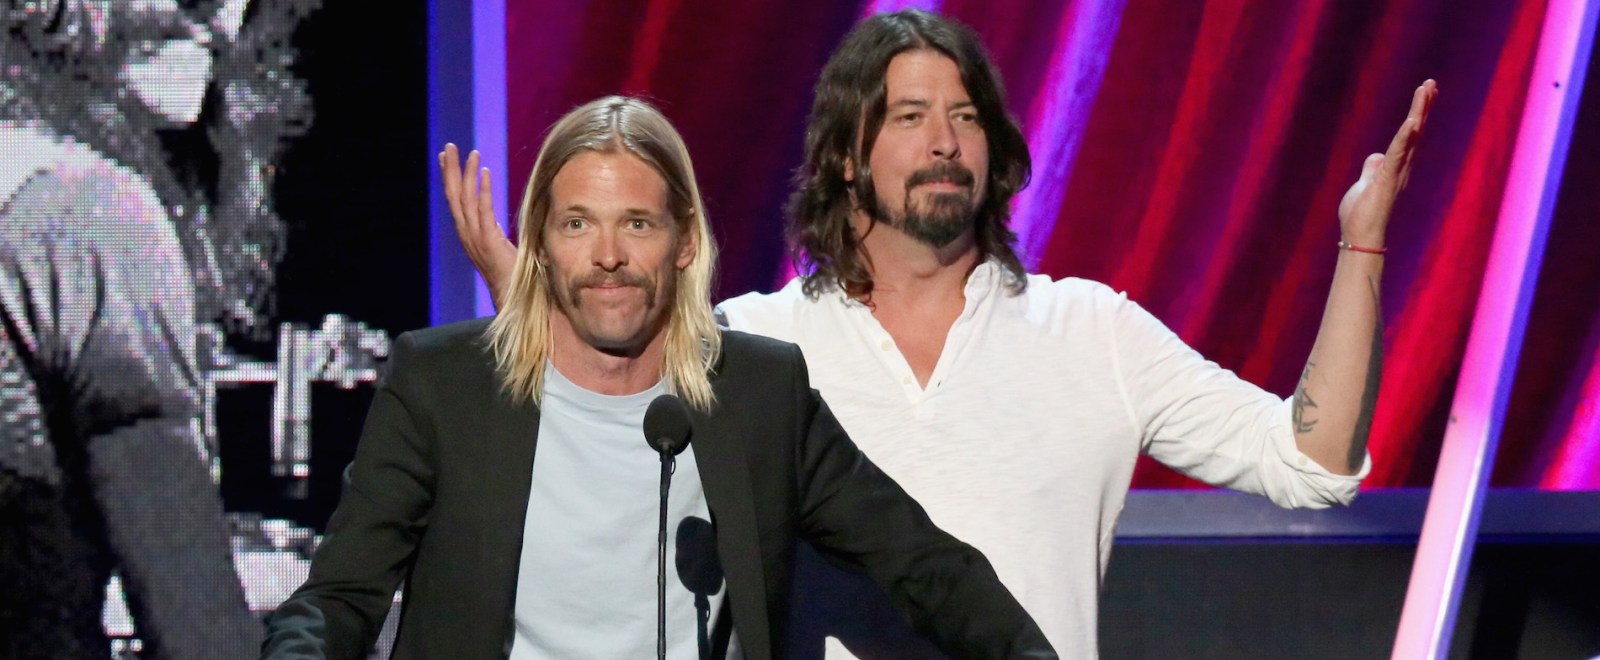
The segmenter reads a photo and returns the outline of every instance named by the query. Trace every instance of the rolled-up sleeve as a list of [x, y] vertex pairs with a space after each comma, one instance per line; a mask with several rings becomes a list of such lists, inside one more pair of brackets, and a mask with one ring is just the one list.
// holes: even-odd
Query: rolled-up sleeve
[[1362, 469], [1354, 476], [1333, 474], [1299, 450], [1292, 431], [1291, 402], [1248, 382], [1199, 354], [1148, 312], [1119, 294], [1111, 318], [1115, 355], [1125, 402], [1140, 432], [1143, 452], [1185, 475], [1211, 484], [1265, 496], [1281, 507], [1320, 508], [1351, 503], [1363, 478], [1372, 470], [1370, 456], [1364, 458]]

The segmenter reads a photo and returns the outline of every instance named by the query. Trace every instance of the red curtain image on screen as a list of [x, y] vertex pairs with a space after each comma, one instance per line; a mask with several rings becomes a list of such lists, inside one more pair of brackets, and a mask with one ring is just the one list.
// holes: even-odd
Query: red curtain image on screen
[[[1035, 272], [1094, 279], [1126, 292], [1207, 357], [1282, 396], [1292, 392], [1317, 330], [1337, 254], [1336, 206], [1366, 155], [1383, 149], [1420, 81], [1435, 77], [1442, 94], [1391, 228], [1383, 288], [1385, 365], [1370, 447], [1375, 468], [1363, 487], [1427, 486], [1431, 479], [1497, 216], [1545, 10], [1542, 0], [1389, 0], [1384, 2], [1081, 0], [1041, 3], [969, 1], [808, 3], [805, 9], [770, 1], [707, 5], [669, 0], [506, 3], [510, 181], [518, 194], [545, 126], [567, 109], [603, 93], [635, 93], [656, 100], [687, 137], [723, 248], [722, 296], [777, 288], [788, 276], [781, 209], [800, 150], [815, 74], [846, 30], [866, 12], [907, 7], [931, 8], [974, 27], [1002, 73], [1010, 107], [1027, 134], [1035, 166], [1030, 187], [1018, 196], [1013, 224]], [[1585, 123], [1580, 119], [1556, 215], [1493, 485], [1558, 489], [1600, 488], [1597, 339], [1600, 328], [1591, 245], [1595, 237], [1594, 151], [1580, 148]], [[1135, 488], [1200, 486], [1149, 461], [1136, 474]]]

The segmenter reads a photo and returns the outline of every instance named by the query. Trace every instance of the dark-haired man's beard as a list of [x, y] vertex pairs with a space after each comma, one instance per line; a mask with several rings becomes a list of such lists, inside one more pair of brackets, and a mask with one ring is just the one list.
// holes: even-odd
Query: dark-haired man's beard
[[[890, 212], [886, 223], [918, 241], [935, 248], [943, 248], [959, 238], [973, 227], [978, 204], [973, 193], [975, 178], [971, 171], [958, 163], [946, 161], [931, 167], [916, 171], [907, 179], [904, 208], [898, 213]], [[952, 183], [962, 188], [956, 191], [919, 195], [915, 191], [916, 187], [926, 184], [939, 182]]]

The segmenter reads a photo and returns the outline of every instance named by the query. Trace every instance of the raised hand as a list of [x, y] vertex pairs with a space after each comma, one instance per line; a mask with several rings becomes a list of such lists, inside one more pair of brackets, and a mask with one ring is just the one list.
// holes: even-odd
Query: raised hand
[[470, 152], [463, 169], [456, 144], [446, 144], [438, 158], [443, 177], [445, 191], [459, 240], [475, 267], [484, 278], [497, 307], [503, 299], [503, 290], [511, 276], [516, 258], [516, 247], [508, 239], [503, 228], [498, 224], [494, 210], [491, 175], [489, 170], [480, 166], [480, 157], [477, 151]]
[[1415, 90], [1408, 115], [1391, 142], [1386, 153], [1368, 155], [1359, 178], [1344, 196], [1338, 208], [1342, 240], [1362, 247], [1383, 248], [1387, 224], [1396, 198], [1407, 183], [1415, 150], [1437, 91], [1436, 81], [1429, 79]]

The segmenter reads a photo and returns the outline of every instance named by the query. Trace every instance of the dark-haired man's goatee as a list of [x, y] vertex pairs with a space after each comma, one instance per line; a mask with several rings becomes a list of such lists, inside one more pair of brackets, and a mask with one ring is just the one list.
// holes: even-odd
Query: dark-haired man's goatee
[[[887, 224], [932, 247], [941, 248], [950, 244], [972, 227], [977, 208], [974, 192], [975, 177], [970, 170], [958, 163], [946, 161], [913, 173], [906, 181], [905, 204], [900, 213], [888, 213]], [[957, 191], [935, 193], [918, 199], [914, 190], [919, 186], [931, 183], [948, 183], [960, 187]], [[880, 199], [880, 208], [885, 206]]]

